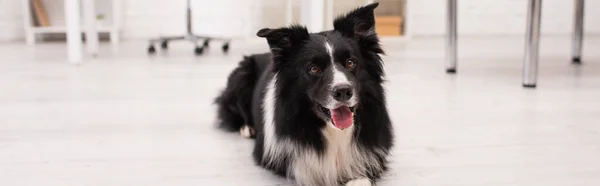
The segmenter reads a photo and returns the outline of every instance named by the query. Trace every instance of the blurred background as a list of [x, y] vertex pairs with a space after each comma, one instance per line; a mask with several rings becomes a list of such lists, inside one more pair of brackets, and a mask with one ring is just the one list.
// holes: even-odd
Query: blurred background
[[[373, 1], [355, 0], [190, 0], [149, 0], [0, 0], [0, 185], [12, 186], [41, 185], [293, 185], [291, 181], [275, 176], [253, 164], [251, 154], [253, 141], [215, 129], [213, 98], [224, 88], [227, 76], [244, 55], [269, 51], [265, 41], [255, 35], [259, 29], [281, 27], [294, 23], [305, 25], [313, 32], [332, 29], [332, 20], [337, 16]], [[468, 186], [483, 185], [510, 186], [594, 186], [600, 184], [600, 14], [600, 0], [380, 0], [375, 12], [376, 26], [384, 51], [388, 108], [395, 128], [396, 139], [390, 160], [390, 169], [378, 185]], [[456, 38], [452, 37], [452, 2], [456, 2]]]
[[[258, 28], [282, 26], [287, 23], [287, 3], [291, 1], [292, 13], [292, 18], [294, 22], [302, 23], [301, 9], [303, 5], [302, 1], [292, 0], [256, 0], [240, 1], [236, 0], [208, 1], [192, 0], [192, 6], [195, 32], [210, 35], [242, 38], [253, 37]], [[164, 35], [181, 34], [185, 27], [186, 0], [167, 1], [153, 0], [141, 0], [101, 1], [95, 0], [95, 6], [99, 24], [106, 28], [112, 27], [114, 15], [118, 16], [120, 21], [118, 26], [122, 38], [130, 40], [143, 39]], [[459, 33], [466, 35], [516, 35], [520, 36], [525, 32], [526, 0], [489, 1], [469, 0], [464, 0], [458, 3]], [[382, 6], [375, 11], [378, 16], [400, 16], [403, 24], [411, 36], [444, 36], [445, 30], [446, 0], [422, 0], [406, 2], [406, 0], [381, 0]], [[572, 32], [573, 0], [545, 0], [543, 6], [542, 33], [550, 35], [568, 35]], [[3, 33], [0, 37], [0, 41], [23, 41], [25, 37], [23, 7], [23, 1], [15, 0], [3, 0], [0, 9], [1, 17], [0, 28]], [[64, 0], [40, 0], [51, 27], [65, 27]], [[364, 0], [333, 1], [332, 12], [334, 16], [368, 2]], [[587, 10], [585, 22], [586, 34], [598, 34], [600, 29], [597, 12]], [[587, 8], [597, 6], [598, 1], [586, 1]], [[120, 9], [116, 13], [113, 7], [114, 2], [120, 4]], [[328, 14], [325, 5], [321, 5], [325, 14]], [[331, 24], [321, 25], [326, 28]]]

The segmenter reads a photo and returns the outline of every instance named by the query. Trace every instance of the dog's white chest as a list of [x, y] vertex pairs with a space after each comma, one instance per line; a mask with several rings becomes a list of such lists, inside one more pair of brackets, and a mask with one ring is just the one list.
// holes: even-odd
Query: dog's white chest
[[296, 180], [304, 185], [337, 185], [337, 181], [340, 179], [346, 179], [364, 176], [364, 161], [367, 160], [368, 155], [363, 153], [353, 141], [354, 125], [344, 130], [335, 129], [332, 124], [328, 124], [328, 126], [321, 131], [325, 138], [325, 153], [320, 156], [315, 151], [307, 151], [303, 154], [299, 154], [294, 161], [292, 172]]
[[[287, 167], [289, 176], [293, 176], [300, 185], [314, 186], [331, 185], [338, 185], [339, 180], [366, 178], [366, 172], [368, 168], [378, 167], [378, 164], [373, 152], [366, 150], [354, 141], [353, 136], [356, 129], [355, 125], [343, 130], [335, 128], [332, 123], [327, 123], [325, 128], [321, 130], [324, 140], [325, 151], [321, 154], [317, 153], [313, 148], [302, 145], [299, 142], [284, 138], [279, 138], [275, 134], [274, 114], [276, 109], [275, 104], [275, 82], [277, 82], [277, 73], [267, 84], [265, 95], [263, 102], [264, 122], [264, 149], [263, 160], [266, 165], [276, 165], [283, 162], [290, 163]], [[286, 157], [290, 157], [289, 162], [282, 160]]]

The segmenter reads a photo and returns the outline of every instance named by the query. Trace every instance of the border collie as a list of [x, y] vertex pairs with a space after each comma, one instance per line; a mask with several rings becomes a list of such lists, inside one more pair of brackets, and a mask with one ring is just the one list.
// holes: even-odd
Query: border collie
[[219, 126], [230, 131], [240, 131], [243, 136], [256, 138], [253, 156], [257, 164], [279, 175], [294, 179], [299, 185], [318, 186], [346, 185], [361, 186], [372, 185], [386, 169], [386, 158], [392, 145], [393, 131], [386, 107], [384, 91], [382, 85], [384, 73], [382, 61], [379, 54], [383, 54], [374, 26], [375, 22], [373, 12], [379, 3], [374, 3], [356, 9], [334, 20], [334, 30], [310, 34], [304, 26], [293, 26], [275, 29], [266, 28], [258, 31], [257, 36], [266, 38], [271, 52], [244, 57], [237, 68], [230, 74], [226, 88], [215, 101], [218, 106]]

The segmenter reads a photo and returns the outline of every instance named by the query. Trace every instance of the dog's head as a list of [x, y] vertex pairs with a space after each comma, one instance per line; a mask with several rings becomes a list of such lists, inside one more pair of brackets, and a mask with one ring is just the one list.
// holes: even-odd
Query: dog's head
[[309, 107], [320, 117], [326, 121], [332, 121], [336, 128], [343, 129], [350, 127], [353, 123], [355, 109], [361, 102], [361, 90], [368, 89], [370, 84], [378, 84], [382, 82], [383, 71], [381, 61], [378, 54], [383, 52], [379, 45], [379, 41], [374, 28], [375, 24], [373, 11], [379, 4], [375, 3], [354, 10], [347, 14], [338, 18], [334, 22], [334, 30], [317, 33], [309, 33], [305, 27], [296, 26], [274, 29], [265, 28], [259, 31], [256, 35], [266, 38], [273, 54], [273, 70], [279, 74], [278, 84], [282, 84], [282, 91], [289, 91], [297, 94], [302, 92], [312, 103]]

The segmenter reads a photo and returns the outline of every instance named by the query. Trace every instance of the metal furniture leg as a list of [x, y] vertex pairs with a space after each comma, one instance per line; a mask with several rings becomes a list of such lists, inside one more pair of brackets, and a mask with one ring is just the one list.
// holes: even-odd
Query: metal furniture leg
[[583, 39], [584, 19], [584, 0], [574, 0], [575, 1], [574, 18], [574, 28], [572, 38], [572, 62], [576, 64], [581, 64], [582, 46]]
[[113, 9], [112, 20], [113, 27], [110, 32], [110, 42], [114, 45], [118, 44], [120, 41], [120, 32], [119, 28], [121, 27], [121, 9], [123, 1], [119, 0], [112, 0], [112, 5]]
[[540, 23], [541, 17], [541, 0], [528, 0], [527, 21], [527, 26], [525, 48], [525, 55], [523, 67], [523, 87], [536, 87], [537, 80], [539, 48]]
[[31, 45], [35, 43], [35, 37], [36, 35], [33, 30], [32, 26], [33, 24], [31, 10], [31, 6], [32, 2], [29, 0], [24, 0], [21, 2], [23, 2], [22, 6], [24, 10], [22, 11], [24, 12], [23, 16], [25, 36], [26, 43], [29, 45]]
[[85, 0], [81, 1], [83, 9], [83, 16], [85, 28], [85, 36], [87, 51], [92, 56], [97, 56], [99, 51], [99, 36], [97, 28], [96, 19], [95, 0]]
[[289, 26], [293, 24], [293, 4], [292, 0], [286, 0], [285, 19], [286, 17], [286, 26]]
[[72, 64], [77, 64], [81, 63], [82, 59], [82, 42], [80, 20], [80, 5], [79, 0], [65, 0], [65, 11], [67, 43], [67, 51], [68, 61]]
[[447, 0], [447, 22], [446, 45], [446, 73], [456, 73], [457, 61], [457, 0]]

